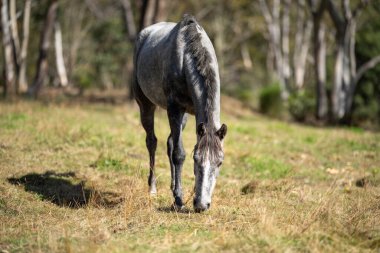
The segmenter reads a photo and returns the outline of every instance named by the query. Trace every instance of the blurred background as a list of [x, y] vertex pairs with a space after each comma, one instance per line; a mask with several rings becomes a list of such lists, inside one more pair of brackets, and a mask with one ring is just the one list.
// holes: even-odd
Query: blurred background
[[3, 99], [10, 102], [25, 98], [72, 99], [96, 92], [101, 96], [92, 98], [107, 100], [101, 95], [118, 96], [124, 102], [131, 98], [129, 90], [133, 61], [134, 40], [138, 31], [151, 24], [162, 21], [178, 22], [184, 13], [192, 13], [206, 30], [214, 45], [219, 62], [223, 94], [236, 98], [252, 109], [273, 117], [316, 125], [352, 125], [374, 129], [380, 126], [380, 2], [376, 0], [259, 0], [255, 1], [247, 0], [192, 0], [180, 1], [156, 0], [1, 0], [1, 16], [0, 91], [3, 95]]

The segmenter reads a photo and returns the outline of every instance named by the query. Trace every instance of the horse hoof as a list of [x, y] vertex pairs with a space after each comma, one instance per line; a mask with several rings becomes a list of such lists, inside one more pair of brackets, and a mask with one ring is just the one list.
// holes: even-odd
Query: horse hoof
[[181, 210], [185, 207], [183, 203], [181, 198], [179, 197], [175, 197], [175, 200], [173, 204], [173, 209], [177, 211]]
[[156, 196], [157, 194], [157, 189], [155, 187], [151, 187], [153, 188], [150, 188], [149, 192], [151, 196]]
[[172, 207], [174, 211], [175, 211], [177, 212], [182, 210], [186, 207], [183, 205], [178, 205], [175, 203], [173, 203]]

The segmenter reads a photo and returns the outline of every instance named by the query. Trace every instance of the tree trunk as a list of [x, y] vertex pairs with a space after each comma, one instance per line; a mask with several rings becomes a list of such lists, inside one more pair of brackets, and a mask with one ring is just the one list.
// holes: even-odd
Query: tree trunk
[[154, 19], [157, 1], [160, 1], [158, 0], [143, 0], [142, 8], [141, 10], [140, 27], [140, 31], [146, 27], [154, 23]]
[[18, 91], [22, 93], [26, 92], [28, 87], [28, 84], [26, 76], [26, 65], [27, 67], [26, 61], [28, 50], [29, 39], [30, 23], [31, 1], [32, 0], [26, 0], [25, 3], [24, 9], [23, 28], [23, 34], [22, 43], [19, 62], [19, 72], [18, 87]]
[[310, 7], [313, 19], [313, 43], [314, 47], [313, 51], [314, 61], [314, 69], [316, 80], [316, 95], [317, 93], [316, 117], [321, 120], [327, 119], [328, 109], [328, 102], [326, 88], [326, 51], [325, 30], [325, 26], [322, 20], [323, 16], [326, 6], [326, 1], [324, 0], [316, 1], [318, 0], [308, 0], [309, 7]]
[[[64, 13], [65, 27], [66, 30], [71, 30], [67, 34], [68, 42], [67, 44], [68, 48], [68, 53], [66, 65], [68, 74], [69, 83], [71, 82], [75, 74], [76, 66], [78, 58], [78, 52], [86, 35], [90, 28], [90, 24], [86, 24], [85, 19], [86, 11], [86, 7], [81, 4], [79, 4], [75, 1], [70, 1], [70, 4], [65, 8], [67, 8]], [[86, 3], [91, 2], [91, 4], [93, 0], [86, 0]]]
[[368, 63], [356, 70], [356, 59], [355, 52], [356, 18], [369, 1], [361, 1], [352, 12], [349, 0], [342, 0], [342, 14], [332, 0], [326, 0], [328, 10], [336, 29], [337, 33], [336, 57], [334, 73], [334, 86], [332, 96], [332, 109], [334, 122], [339, 122], [348, 123], [350, 119], [352, 107], [352, 103], [356, 87], [358, 81], [364, 73], [366, 71], [374, 66], [380, 61], [380, 57], [371, 59]]
[[121, 0], [122, 4], [124, 13], [125, 22], [128, 38], [131, 43], [134, 43], [135, 38], [137, 33], [133, 15], [132, 7], [130, 1], [131, 0]]
[[315, 21], [314, 22], [314, 32], [313, 36], [314, 40], [314, 55], [315, 61], [314, 68], [315, 74], [317, 81], [316, 85], [317, 103], [317, 111], [316, 109], [317, 118], [323, 120], [327, 118], [328, 110], [328, 105], [326, 89], [326, 49], [325, 32], [325, 28], [324, 24], [320, 24], [320, 19]]
[[155, 13], [153, 18], [153, 22], [155, 23], [159, 22], [166, 21], [167, 17], [167, 1], [165, 0], [156, 0]]
[[17, 15], [16, 0], [10, 0], [10, 12], [9, 10], [11, 25], [11, 34], [12, 38], [13, 50], [16, 66], [16, 70], [18, 69], [19, 65], [20, 46], [20, 42], [18, 34]]
[[346, 98], [345, 89], [346, 84], [344, 83], [345, 67], [345, 53], [344, 42], [338, 38], [340, 41], [337, 45], [334, 70], [334, 84], [332, 92], [332, 110], [333, 122], [337, 122], [342, 119], [345, 113], [345, 109], [344, 102]]
[[14, 58], [12, 52], [12, 46], [10, 26], [11, 24], [8, 15], [8, 0], [2, 0], [1, 13], [2, 28], [3, 38], [4, 55], [5, 61], [5, 77], [4, 92], [4, 96], [12, 98], [16, 95], [15, 83], [15, 65]]
[[166, 18], [166, 0], [143, 0], [142, 9], [141, 7], [140, 26], [140, 31], [144, 28], [154, 23], [156, 23], [160, 21], [164, 21]]
[[[267, 27], [269, 40], [269, 44], [270, 48], [267, 50], [273, 50], [273, 52], [275, 63], [275, 68], [278, 82], [281, 88], [281, 96], [285, 101], [288, 97], [288, 91], [287, 86], [285, 80], [284, 67], [284, 63], [282, 51], [282, 47], [284, 46], [281, 42], [281, 38], [280, 15], [280, 0], [273, 0], [273, 5], [272, 14], [269, 10], [266, 0], [260, 0], [260, 5]], [[285, 46], [287, 46], [285, 41]]]
[[246, 70], [248, 70], [252, 69], [252, 62], [251, 57], [249, 52], [248, 47], [246, 43], [244, 43], [241, 47], [241, 53], [243, 61], [243, 65]]
[[[131, 44], [134, 44], [137, 33], [132, 8], [130, 1], [131, 0], [121, 0], [123, 8], [124, 15], [127, 34], [127, 36]], [[133, 79], [132, 75], [133, 67], [133, 57], [129, 56], [126, 60], [125, 69], [126, 74], [124, 79], [126, 82], [127, 87], [128, 85], [128, 100], [131, 101], [133, 100], [132, 79]]]
[[283, 55], [282, 59], [283, 61], [282, 66], [283, 68], [282, 73], [283, 71], [284, 82], [287, 90], [290, 86], [290, 82], [291, 72], [289, 60], [289, 37], [290, 23], [289, 16], [290, 0], [284, 0], [283, 3], [282, 27], [282, 51]]
[[40, 44], [39, 55], [37, 63], [37, 70], [34, 81], [33, 86], [29, 90], [29, 94], [33, 96], [33, 97], [37, 97], [39, 93], [41, 88], [43, 85], [46, 78], [48, 66], [47, 57], [50, 46], [50, 39], [53, 31], [58, 5], [58, 0], [51, 0], [45, 19], [44, 27], [41, 34]]
[[55, 30], [54, 36], [55, 40], [55, 45], [56, 61], [58, 76], [60, 81], [60, 85], [65, 88], [68, 84], [68, 81], [67, 74], [64, 61], [63, 53], [62, 38], [62, 34], [60, 25], [58, 21], [56, 21], [54, 26]]
[[309, 53], [310, 42], [312, 29], [312, 22], [309, 18], [305, 17], [305, 4], [304, 0], [298, 0], [297, 17], [297, 28], [295, 37], [294, 64], [294, 73], [295, 85], [298, 90], [303, 89], [304, 83], [304, 78], [307, 64], [306, 60]]

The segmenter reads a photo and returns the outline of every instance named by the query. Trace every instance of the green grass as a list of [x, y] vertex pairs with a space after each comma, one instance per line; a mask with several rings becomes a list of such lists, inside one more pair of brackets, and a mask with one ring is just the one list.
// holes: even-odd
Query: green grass
[[[269, 119], [252, 113], [233, 100], [223, 97], [222, 121], [229, 126], [225, 142], [225, 159], [213, 197], [212, 210], [199, 214], [192, 212], [192, 191], [194, 184], [193, 164], [191, 152], [196, 142], [194, 118], [190, 118], [184, 134], [184, 143], [187, 154], [183, 172], [185, 210], [178, 213], [171, 211], [170, 171], [166, 151], [166, 139], [169, 133], [166, 111], [157, 110], [155, 126], [158, 142], [156, 157], [156, 171], [158, 183], [158, 195], [152, 198], [148, 194], [147, 178], [148, 172], [148, 156], [145, 144], [145, 134], [140, 124], [138, 108], [134, 105], [42, 104], [35, 102], [21, 102], [14, 104], [0, 103], [0, 250], [12, 252], [256, 252], [377, 252], [380, 244], [380, 210], [379, 206], [380, 186], [380, 134], [355, 128], [316, 128]], [[366, 187], [356, 187], [356, 181], [365, 178]], [[242, 192], [245, 185], [251, 185], [250, 190]]]

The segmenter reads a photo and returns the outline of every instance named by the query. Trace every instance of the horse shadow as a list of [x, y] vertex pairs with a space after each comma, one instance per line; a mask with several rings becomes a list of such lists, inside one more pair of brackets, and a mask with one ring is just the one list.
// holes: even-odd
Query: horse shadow
[[193, 213], [195, 212], [191, 209], [185, 206], [183, 208], [179, 209], [175, 208], [172, 204], [171, 206], [158, 207], [156, 210], [160, 212], [167, 213], [177, 213], [186, 214]]
[[113, 208], [123, 202], [123, 198], [121, 195], [111, 192], [102, 192], [86, 186], [86, 180], [80, 180], [78, 184], [71, 181], [79, 181], [74, 172], [58, 173], [52, 171], [48, 171], [42, 174], [32, 173], [16, 178], [8, 178], [8, 182], [14, 185], [23, 185], [25, 191], [35, 193], [43, 200], [49, 201], [54, 204], [61, 207], [68, 207], [74, 209], [83, 208], [90, 205], [96, 207]]

